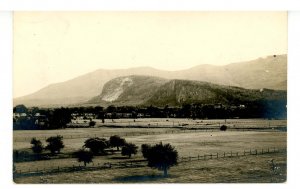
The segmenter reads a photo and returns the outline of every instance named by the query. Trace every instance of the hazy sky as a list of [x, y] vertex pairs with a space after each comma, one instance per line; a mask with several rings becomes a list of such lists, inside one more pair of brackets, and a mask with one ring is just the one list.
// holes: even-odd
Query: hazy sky
[[64, 81], [101, 68], [106, 69], [113, 69], [146, 66], [167, 70], [177, 70], [189, 68], [201, 64], [211, 64], [220, 65], [254, 59], [262, 56], [287, 53], [287, 12], [282, 12], [15, 12], [14, 17], [14, 82], [14, 97], [22, 96], [36, 91], [49, 84]]

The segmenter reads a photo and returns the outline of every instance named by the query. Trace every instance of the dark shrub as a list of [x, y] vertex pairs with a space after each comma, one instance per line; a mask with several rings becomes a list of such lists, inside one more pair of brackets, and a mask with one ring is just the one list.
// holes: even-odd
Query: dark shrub
[[227, 126], [226, 125], [222, 125], [220, 128], [221, 131], [226, 131], [227, 130]]
[[136, 154], [137, 152], [138, 147], [134, 144], [130, 143], [126, 143], [128, 144], [125, 144], [122, 148], [121, 154], [124, 156], [128, 156], [130, 159], [132, 154]]
[[31, 148], [34, 153], [39, 154], [43, 151], [43, 146], [40, 140], [35, 139], [37, 138], [32, 138], [31, 143], [32, 144]]
[[94, 121], [90, 121], [89, 124], [90, 127], [92, 127], [96, 125], [96, 122]]
[[125, 139], [124, 139], [117, 135], [113, 135], [115, 136], [111, 136], [109, 140], [111, 147], [117, 147], [118, 152], [119, 151], [119, 147], [121, 147], [125, 145], [126, 143]]
[[141, 147], [141, 151], [143, 155], [144, 158], [147, 158], [149, 153], [149, 149], [151, 148], [151, 145], [147, 144], [142, 144]]
[[83, 147], [88, 148], [89, 148], [91, 152], [95, 155], [100, 153], [103, 154], [106, 152], [104, 150], [109, 147], [109, 142], [104, 138], [100, 138], [96, 137], [94, 138], [90, 138], [85, 141]]
[[49, 143], [48, 144], [45, 149], [47, 150], [51, 150], [50, 151], [53, 156], [55, 153], [60, 153], [60, 151], [63, 147], [64, 149], [63, 138], [63, 137], [59, 135], [54, 137], [50, 137], [45, 141]]
[[84, 166], [86, 166], [86, 164], [92, 162], [93, 157], [93, 153], [89, 151], [82, 149], [79, 150], [75, 152], [74, 151], [74, 156], [77, 158], [78, 162], [84, 162]]

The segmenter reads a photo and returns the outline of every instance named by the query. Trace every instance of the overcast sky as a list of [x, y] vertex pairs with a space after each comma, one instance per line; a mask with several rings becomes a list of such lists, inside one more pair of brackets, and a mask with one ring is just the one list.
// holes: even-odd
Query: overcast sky
[[14, 17], [14, 97], [22, 96], [36, 91], [52, 83], [65, 81], [100, 68], [107, 69], [115, 69], [146, 66], [167, 70], [177, 70], [190, 68], [197, 65], [206, 64], [224, 65], [230, 63], [255, 59], [263, 56], [277, 54], [287, 54], [287, 12], [281, 12], [15, 12]]

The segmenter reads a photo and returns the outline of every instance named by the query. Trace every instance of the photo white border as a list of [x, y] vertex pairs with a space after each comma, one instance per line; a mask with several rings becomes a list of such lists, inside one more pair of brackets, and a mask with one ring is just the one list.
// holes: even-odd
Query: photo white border
[[288, 173], [287, 182], [283, 184], [257, 184], [253, 185], [241, 184], [189, 184], [188, 186], [179, 184], [174, 185], [170, 184], [159, 185], [153, 184], [148, 185], [134, 184], [118, 185], [120, 184], [108, 185], [104, 184], [86, 185], [83, 187], [94, 188], [102, 187], [109, 188], [128, 188], [132, 189], [139, 188], [154, 188], [158, 187], [169, 188], [179, 188], [183, 187], [196, 188], [202, 187], [209, 188], [220, 188], [224, 189], [229, 188], [264, 188], [268, 187], [277, 188], [291, 188], [298, 185], [298, 177], [300, 168], [298, 159], [300, 150], [299, 145], [299, 129], [297, 115], [300, 105], [299, 99], [300, 95], [299, 85], [300, 77], [299, 67], [300, 41], [299, 37], [300, 31], [300, 10], [299, 3], [295, 0], [254, 0], [250, 1], [234, 0], [207, 0], [205, 1], [193, 0], [96, 0], [14, 0], [4, 1], [0, 0], [0, 79], [1, 83], [0, 114], [1, 123], [0, 127], [1, 131], [0, 136], [1, 160], [0, 173], [1, 187], [8, 188], [39, 188], [42, 186], [44, 188], [82, 188], [82, 185], [17, 185], [12, 182], [12, 119], [12, 40], [12, 11], [108, 11], [112, 10], [117, 11], [124, 10], [128, 11], [132, 10], [147, 11], [157, 10], [162, 11], [208, 11], [212, 10], [235, 11], [289, 11], [288, 46]]
[[121, 10], [165, 10], [163, 11], [172, 10], [176, 11], [179, 10], [193, 10], [197, 11], [202, 10], [238, 10], [242, 11], [247, 10], [260, 10], [264, 11], [266, 10], [270, 11], [285, 10], [293, 11], [298, 10], [300, 6], [297, 0], [235, 0], [0, 0], [0, 10], [11, 11], [11, 10], [18, 11], [22, 10], [35, 11], [43, 11], [60, 10], [64, 11], [69, 10], [76, 10], [74, 11], [83, 10], [91, 11], [106, 10], [112, 10], [116, 11]]

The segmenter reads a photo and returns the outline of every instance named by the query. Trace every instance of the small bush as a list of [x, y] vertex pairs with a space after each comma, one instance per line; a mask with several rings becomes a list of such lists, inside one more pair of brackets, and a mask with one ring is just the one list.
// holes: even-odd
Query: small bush
[[90, 127], [92, 127], [96, 125], [96, 122], [94, 121], [90, 121], [89, 124]]
[[126, 143], [128, 144], [124, 144], [126, 145], [122, 147], [121, 155], [122, 154], [124, 156], [128, 156], [130, 159], [132, 154], [136, 154], [137, 152], [138, 147], [134, 144], [130, 143]]
[[109, 147], [109, 141], [108, 141], [104, 138], [100, 138], [96, 137], [94, 138], [90, 138], [85, 141], [83, 147], [88, 148], [89, 148], [90, 151], [95, 155], [100, 154], [98, 153], [105, 154], [105, 151], [104, 150]]
[[78, 162], [84, 162], [84, 166], [86, 166], [86, 164], [92, 162], [93, 157], [93, 153], [89, 151], [82, 149], [79, 150], [75, 152], [74, 151], [74, 156], [77, 158]]
[[63, 138], [63, 137], [59, 135], [58, 136], [54, 136], [50, 137], [45, 141], [49, 143], [48, 144], [45, 149], [47, 150], [51, 150], [50, 151], [53, 156], [55, 153], [60, 153], [60, 151], [63, 147], [64, 149]]
[[126, 144], [126, 140], [125, 139], [120, 137], [121, 136], [115, 135], [113, 136], [111, 136], [109, 140], [111, 147], [117, 147], [118, 152], [119, 151], [119, 147], [121, 147], [125, 145]]
[[220, 128], [221, 131], [226, 131], [227, 130], [227, 126], [226, 125], [222, 125]]
[[43, 146], [40, 140], [35, 139], [37, 138], [32, 138], [31, 143], [32, 144], [31, 148], [34, 153], [39, 154], [43, 151]]
[[147, 144], [142, 144], [141, 146], [141, 150], [144, 158], [147, 158], [149, 155], [149, 150], [151, 147], [151, 145]]

